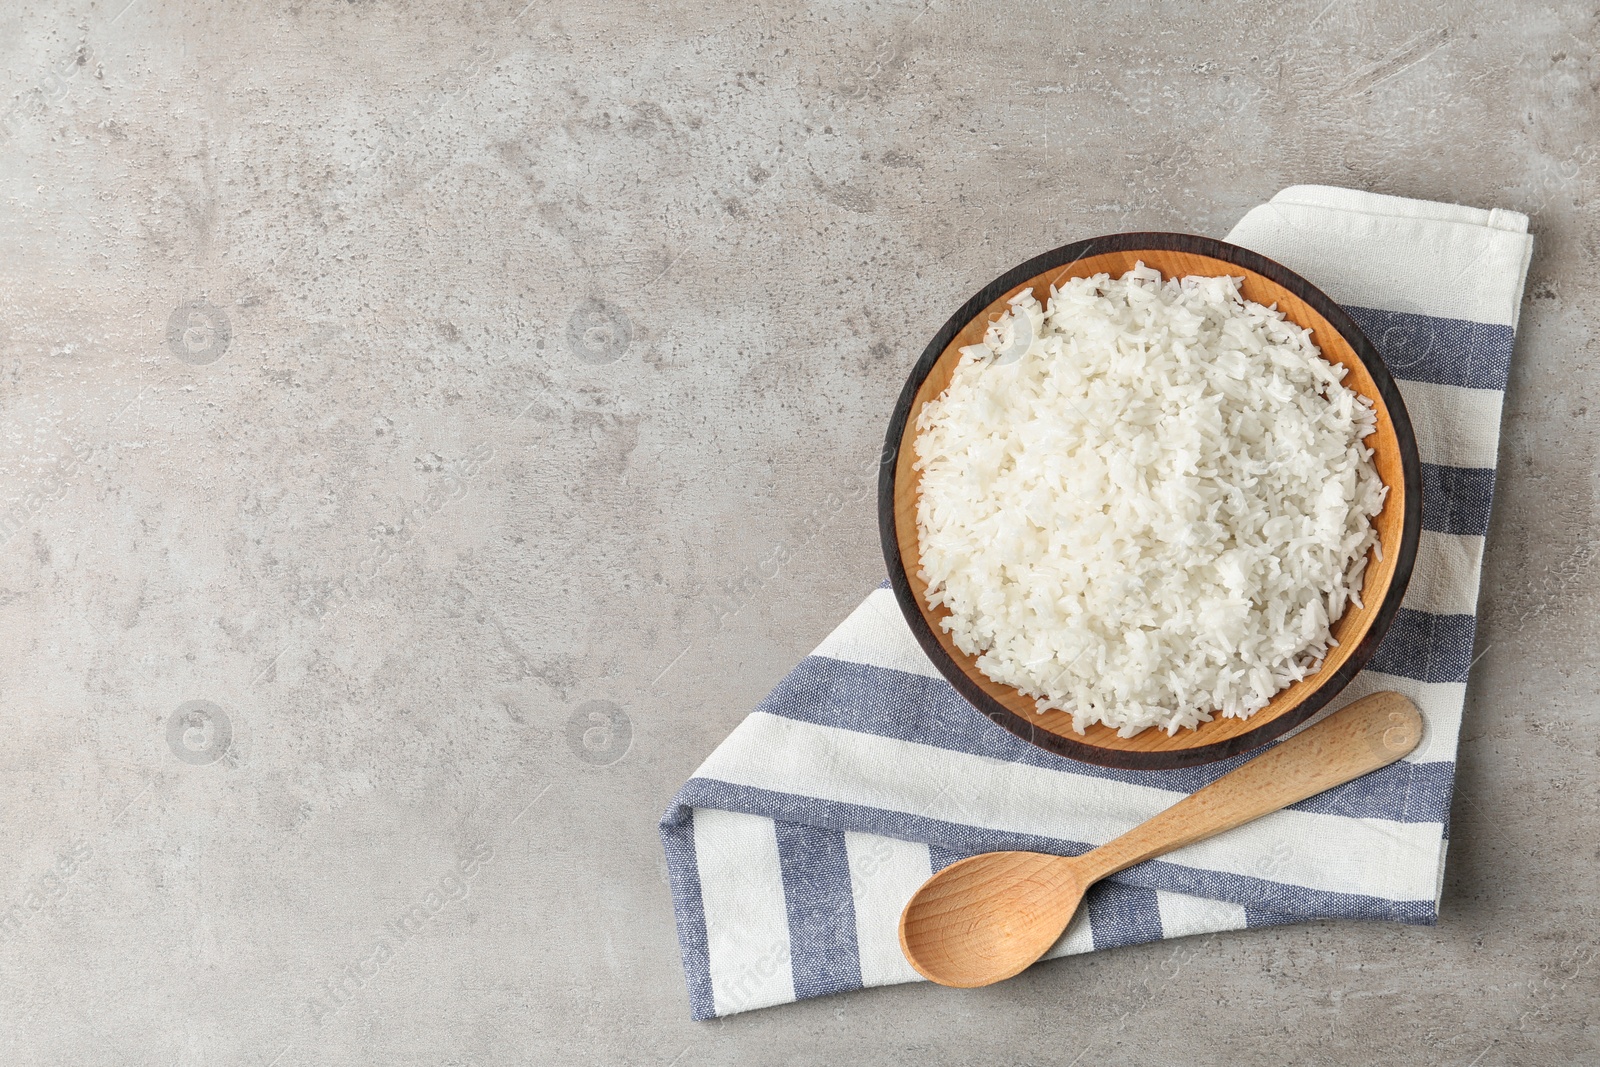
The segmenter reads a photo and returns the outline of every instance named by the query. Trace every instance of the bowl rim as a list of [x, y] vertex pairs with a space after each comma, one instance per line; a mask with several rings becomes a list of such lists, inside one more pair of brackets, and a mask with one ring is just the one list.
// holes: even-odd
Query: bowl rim
[[[1379, 352], [1344, 309], [1299, 274], [1257, 252], [1213, 238], [1175, 232], [1133, 231], [1072, 242], [1034, 257], [1000, 275], [964, 303], [944, 324], [916, 362], [894, 407], [881, 457], [878, 503], [880, 540], [895, 598], [916, 640], [943, 677], [979, 713], [1020, 738], [1058, 755], [1101, 766], [1134, 770], [1164, 770], [1203, 765], [1258, 748], [1301, 725], [1328, 704], [1365, 667], [1392, 624], [1410, 580], [1420, 542], [1422, 510], [1421, 466], [1412, 423], [1398, 388]], [[1391, 583], [1369, 626], [1347, 661], [1297, 704], [1254, 729], [1211, 744], [1176, 750], [1138, 751], [1102, 748], [1039, 728], [990, 697], [949, 656], [933, 632], [910, 585], [900, 553], [895, 513], [895, 482], [900, 446], [918, 390], [956, 334], [1005, 293], [1029, 279], [1096, 254], [1145, 250], [1196, 253], [1250, 270], [1292, 292], [1320, 315], [1346, 340], [1364, 365], [1387, 408], [1397, 441], [1405, 493], [1399, 549]]]

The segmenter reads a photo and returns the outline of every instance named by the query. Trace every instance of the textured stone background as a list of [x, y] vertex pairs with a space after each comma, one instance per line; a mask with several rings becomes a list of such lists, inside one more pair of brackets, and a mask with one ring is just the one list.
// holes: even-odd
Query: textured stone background
[[[9, 1064], [724, 1064], [1573, 1063], [1600, 1057], [1599, 830], [1595, 397], [1600, 244], [1597, 19], [1592, 7], [1364, 2], [1019, 6], [1009, 15], [954, 0], [845, 4], [233, 0], [71, 0], [0, 8], [0, 813], [0, 909], [21, 908], [0, 938], [0, 1059]], [[1526, 210], [1538, 237], [1510, 394], [1442, 921], [1436, 929], [1333, 922], [1147, 946], [1054, 963], [986, 992], [899, 986], [700, 1024], [689, 1023], [655, 822], [675, 788], [766, 690], [881, 578], [871, 497], [836, 502], [875, 458], [888, 408], [915, 353], [960, 300], [1022, 258], [1081, 236], [1143, 227], [1223, 235], [1248, 207], [1299, 181]], [[334, 1013], [318, 998], [430, 892], [461, 890]], [[719, 631], [708, 604], [778, 552], [793, 561], [737, 597], [742, 609]]]

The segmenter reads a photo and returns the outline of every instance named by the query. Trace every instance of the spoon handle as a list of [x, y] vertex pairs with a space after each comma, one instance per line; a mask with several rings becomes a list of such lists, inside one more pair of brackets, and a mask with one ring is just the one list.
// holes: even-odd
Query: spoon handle
[[1422, 720], [1414, 704], [1399, 693], [1381, 692], [1363, 698], [1246, 763], [1126, 833], [1078, 858], [1085, 884], [1240, 825], [1388, 765], [1412, 751], [1422, 736]]

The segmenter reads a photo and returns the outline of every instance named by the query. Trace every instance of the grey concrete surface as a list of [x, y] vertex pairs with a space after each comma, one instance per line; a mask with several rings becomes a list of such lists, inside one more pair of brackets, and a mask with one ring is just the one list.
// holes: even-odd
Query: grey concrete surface
[[[1600, 813], [1596, 429], [1600, 32], [1593, 6], [1343, 2], [984, 6], [943, 0], [807, 5], [692, 0], [631, 6], [550, 0], [17, 1], [0, 8], [0, 812], [0, 910], [18, 908], [0, 936], [0, 1062], [10, 1065], [971, 1064], [1600, 1063]], [[1303, 181], [1528, 211], [1537, 239], [1509, 401], [1441, 924], [1434, 929], [1332, 922], [1132, 948], [1045, 965], [1000, 988], [960, 995], [922, 986], [870, 991], [699, 1024], [689, 1022], [655, 822], [676, 787], [744, 714], [882, 575], [870, 499], [836, 501], [873, 455], [910, 359], [959, 301], [1024, 257], [1082, 236], [1143, 227], [1222, 235], [1249, 206]], [[721, 629], [707, 605], [781, 546], [792, 562], [751, 589]], [[404, 938], [389, 925], [437, 890], [447, 904]], [[319, 998], [350, 966], [366, 977], [337, 1013]]]

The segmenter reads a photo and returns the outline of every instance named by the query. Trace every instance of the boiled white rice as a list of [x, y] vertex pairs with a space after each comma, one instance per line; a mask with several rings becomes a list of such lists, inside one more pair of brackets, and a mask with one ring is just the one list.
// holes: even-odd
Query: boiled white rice
[[949, 607], [945, 628], [986, 674], [1072, 716], [1077, 731], [1100, 721], [1127, 737], [1155, 725], [1172, 733], [1221, 715], [1247, 718], [1283, 688], [1317, 669], [1334, 642], [1330, 627], [1358, 597], [1385, 492], [1363, 439], [1375, 430], [1372, 403], [1341, 382], [1345, 369], [1324, 359], [1309, 335], [1274, 309], [1244, 299], [1234, 277], [1167, 279], [1141, 263], [1118, 280], [1104, 273], [1052, 288], [1047, 309], [1027, 290], [961, 359], [947, 390], [918, 413], [915, 452], [922, 475], [917, 517], [928, 604]]

